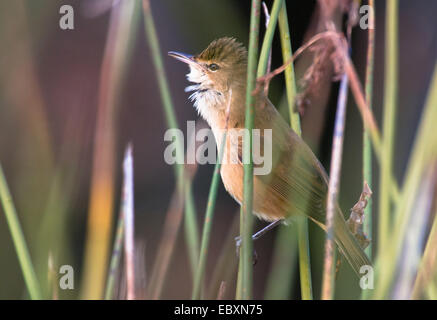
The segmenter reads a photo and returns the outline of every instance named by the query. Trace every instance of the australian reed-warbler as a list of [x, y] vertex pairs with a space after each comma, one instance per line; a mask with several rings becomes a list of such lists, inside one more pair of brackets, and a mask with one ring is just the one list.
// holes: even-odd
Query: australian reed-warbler
[[[271, 129], [272, 137], [272, 169], [268, 175], [254, 175], [253, 211], [258, 217], [267, 221], [283, 221], [290, 217], [305, 214], [325, 231], [326, 201], [328, 189], [328, 177], [323, 167], [307, 145], [289, 126], [266, 96], [262, 89], [256, 95], [254, 128], [260, 130], [262, 140], [264, 129]], [[228, 118], [228, 129], [244, 129], [245, 119], [245, 106], [247, 71], [247, 52], [243, 45], [231, 38], [221, 38], [214, 41], [198, 55], [189, 55], [176, 52], [168, 52], [171, 56], [188, 64], [191, 70], [186, 79], [196, 84], [187, 87], [187, 91], [194, 91], [191, 97], [198, 112], [207, 121], [213, 132], [217, 146], [221, 146], [222, 133]], [[358, 276], [362, 265], [371, 265], [368, 258], [349, 229], [338, 205], [335, 215], [335, 241], [340, 251], [346, 258]], [[223, 162], [221, 168], [221, 175], [225, 188], [235, 200], [241, 204], [243, 197], [243, 177], [242, 144], [239, 140], [232, 139], [227, 135], [224, 153], [224, 160], [233, 152], [237, 152], [239, 161], [229, 163]], [[230, 102], [230, 112], [225, 112]]]

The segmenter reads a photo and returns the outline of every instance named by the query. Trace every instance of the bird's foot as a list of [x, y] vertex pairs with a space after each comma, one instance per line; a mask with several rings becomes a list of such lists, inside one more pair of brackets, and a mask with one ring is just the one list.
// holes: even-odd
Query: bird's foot
[[237, 257], [239, 256], [239, 252], [241, 245], [242, 241], [241, 236], [236, 236], [234, 240], [235, 240], [236, 251], [236, 255]]
[[[254, 241], [258, 239], [284, 221], [281, 219], [279, 219], [272, 222], [268, 225], [259, 231], [252, 235], [252, 240]], [[238, 258], [239, 256], [239, 252], [242, 241], [242, 240], [241, 236], [239, 236], [235, 238], [236, 246], [236, 254]], [[258, 255], [254, 249], [253, 257], [254, 265], [255, 265], [258, 259]]]
[[[236, 252], [237, 257], [239, 257], [241, 244], [242, 244], [242, 240], [241, 236], [239, 236], [235, 238]], [[256, 264], [258, 260], [258, 255], [255, 249], [253, 251], [253, 265], [257, 265]], [[254, 234], [252, 237], [252, 240], [256, 240], [257, 239]]]

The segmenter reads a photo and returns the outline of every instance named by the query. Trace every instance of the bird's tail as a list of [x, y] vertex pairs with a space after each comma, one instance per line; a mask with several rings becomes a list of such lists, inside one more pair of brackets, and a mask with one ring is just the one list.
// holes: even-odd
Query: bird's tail
[[335, 239], [336, 243], [339, 248], [340, 252], [343, 254], [358, 276], [361, 276], [360, 272], [360, 268], [365, 265], [371, 266], [372, 265], [369, 259], [355, 238], [350, 231], [339, 208], [336, 215], [335, 226]]

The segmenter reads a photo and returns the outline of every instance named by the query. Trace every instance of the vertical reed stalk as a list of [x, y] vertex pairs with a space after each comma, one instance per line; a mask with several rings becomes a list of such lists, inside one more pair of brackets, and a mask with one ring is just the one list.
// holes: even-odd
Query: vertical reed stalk
[[127, 286], [127, 300], [135, 300], [135, 263], [134, 258], [135, 254], [134, 249], [134, 198], [133, 167], [132, 144], [127, 147], [124, 159], [123, 167], [124, 177], [122, 201], [122, 211], [124, 212], [125, 226], [124, 246]]
[[[299, 269], [300, 269], [300, 274], [301, 296], [303, 300], [313, 300], [312, 287], [311, 270], [309, 248], [308, 219], [304, 217], [297, 221], [298, 228]], [[293, 130], [300, 136], [302, 132], [299, 113], [296, 111], [295, 102], [297, 93], [295, 76], [293, 63], [290, 63], [285, 69], [284, 73], [285, 77], [286, 87], [290, 118], [290, 124]], [[279, 26], [283, 59], [283, 63], [285, 63], [290, 59], [292, 59], [292, 52], [290, 32], [286, 8], [286, 3], [284, 2], [281, 9], [279, 17]]]
[[116, 232], [110, 264], [106, 284], [105, 296], [105, 300], [110, 300], [114, 298], [114, 291], [116, 276], [117, 272], [119, 268], [122, 249], [124, 233], [124, 214], [123, 210], [120, 210], [119, 218], [118, 219]]
[[232, 98], [232, 88], [229, 94], [226, 112], [226, 121], [225, 128], [219, 148], [219, 152], [217, 162], [215, 165], [209, 192], [204, 224], [202, 235], [200, 255], [198, 266], [196, 270], [193, 290], [192, 295], [192, 299], [200, 299], [200, 290], [202, 286], [205, 270], [211, 230], [213, 217], [220, 177], [220, 170], [224, 152], [225, 150], [229, 118], [229, 115]]
[[[413, 215], [410, 215], [410, 219], [405, 232], [404, 242], [402, 246], [402, 250], [396, 270], [397, 275], [394, 283], [392, 292], [389, 298], [396, 300], [404, 300], [411, 299], [415, 280], [418, 273], [421, 257], [423, 253], [423, 247], [426, 241], [425, 237], [428, 229], [428, 223], [433, 212], [434, 193], [437, 179], [437, 162], [433, 161], [424, 166], [421, 174], [420, 183], [415, 193], [414, 203], [412, 207]], [[433, 273], [430, 269], [429, 275], [432, 277]]]
[[[241, 260], [242, 260], [241, 255], [241, 249], [240, 252], [240, 258], [238, 266], [237, 282], [236, 287], [236, 297], [235, 295], [236, 300], [242, 300], [243, 298], [242, 288], [243, 274], [243, 266]], [[242, 208], [240, 208], [240, 235], [241, 233], [241, 226], [243, 222], [242, 215]]]
[[390, 231], [390, 221], [391, 215], [390, 194], [391, 182], [390, 178], [392, 174], [393, 155], [395, 132], [396, 112], [398, 84], [398, 0], [386, 0], [386, 20], [385, 43], [385, 68], [383, 125], [380, 180], [379, 208], [378, 237], [379, 250], [384, 250], [388, 244], [388, 235]]
[[384, 251], [378, 250], [377, 262], [376, 269], [378, 286], [374, 290], [374, 298], [385, 298], [389, 291], [390, 286], [397, 269], [397, 265], [403, 245], [406, 240], [406, 230], [412, 215], [414, 212], [413, 207], [416, 195], [424, 170], [433, 162], [437, 160], [437, 140], [435, 134], [435, 119], [437, 119], [437, 63], [434, 68], [434, 72], [420, 124], [408, 165], [404, 184], [399, 202], [396, 206], [393, 225], [395, 225], [392, 235], [388, 239], [390, 246]]
[[183, 215], [184, 198], [178, 188], [175, 188], [167, 211], [161, 238], [152, 270], [147, 291], [149, 298], [155, 300], [160, 298], [171, 258], [174, 250]]
[[244, 137], [243, 146], [244, 179], [243, 196], [243, 202], [242, 207], [240, 233], [242, 236], [242, 244], [240, 254], [241, 275], [239, 272], [239, 277], [241, 277], [241, 299], [252, 299], [253, 269], [252, 261], [253, 245], [251, 236], [253, 221], [253, 173], [252, 150], [252, 139], [251, 134], [254, 126], [255, 108], [255, 97], [251, 94], [255, 90], [258, 55], [258, 43], [260, 19], [260, 12], [261, 0], [252, 0], [251, 10], [250, 27], [248, 55], [248, 67], [246, 99], [246, 104], [245, 127], [248, 134]]
[[[194, 202], [193, 191], [191, 182], [197, 170], [197, 164], [196, 163], [185, 166], [187, 177], [185, 180], [184, 191], [185, 203], [184, 226], [184, 235], [187, 246], [190, 263], [192, 279], [194, 284], [194, 276], [197, 266], [199, 257], [199, 236], [197, 219], [196, 206]], [[186, 160], [190, 151], [190, 150], [195, 151], [196, 141], [196, 133], [194, 129], [192, 133], [187, 133], [187, 151], [185, 157]], [[190, 161], [186, 162], [190, 164]]]
[[197, 219], [196, 206], [195, 206], [191, 179], [186, 179], [184, 193], [185, 191], [185, 207], [184, 224], [185, 238], [187, 243], [192, 275], [194, 280], [194, 274], [195, 274], [199, 257], [199, 235]]
[[230, 226], [226, 234], [223, 238], [224, 240], [223, 245], [216, 261], [208, 289], [206, 297], [210, 299], [214, 298], [219, 290], [219, 287], [222, 281], [229, 283], [234, 276], [237, 269], [238, 261], [235, 257], [235, 234], [238, 233], [239, 223], [239, 214], [235, 214], [233, 218]]
[[[285, 80], [287, 97], [290, 117], [290, 123], [293, 130], [299, 135], [301, 135], [301, 128], [300, 117], [295, 107], [296, 103], [297, 88], [293, 61], [286, 66], [284, 72]], [[287, 13], [286, 4], [285, 1], [282, 5], [279, 15], [279, 27], [281, 44], [283, 61], [284, 65], [287, 61], [292, 60], [293, 55], [292, 51], [291, 40], [288, 18]]]
[[[365, 94], [368, 107], [372, 110], [373, 84], [374, 60], [375, 32], [374, 9], [375, 11], [374, 0], [369, 0], [370, 13], [369, 20], [367, 54], [365, 86]], [[372, 188], [372, 155], [371, 142], [368, 134], [364, 128], [363, 131], [363, 180], [366, 181], [371, 190]], [[365, 211], [364, 231], [371, 240], [372, 238], [372, 199], [370, 196]], [[372, 244], [371, 242], [365, 250], [366, 254], [371, 258], [372, 254]]]
[[6, 218], [8, 226], [10, 230], [13, 242], [24, 278], [24, 281], [30, 296], [30, 298], [34, 300], [42, 298], [40, 287], [38, 282], [28, 249], [27, 245], [25, 241], [23, 232], [20, 225], [14, 204], [4, 174], [1, 164], [0, 165], [0, 198]]
[[261, 76], [265, 75], [268, 70], [269, 59], [270, 55], [273, 38], [275, 31], [277, 23], [280, 10], [282, 6], [283, 0], [275, 0], [272, 8], [269, 21], [264, 37], [259, 57], [259, 61], [257, 71], [257, 77], [261, 77]]
[[[152, 58], [155, 69], [157, 79], [164, 111], [166, 122], [168, 128], [178, 128], [178, 124], [170, 91], [161, 54], [161, 51], [159, 42], [149, 0], [143, 0], [142, 2], [143, 6], [145, 29], [148, 44], [151, 51]], [[176, 156], [177, 160], [174, 168], [178, 185], [181, 188], [183, 184], [184, 171], [183, 162], [184, 164], [183, 154], [184, 156], [183, 142], [178, 140], [176, 143]]]
[[[289, 228], [280, 229], [280, 234], [276, 243], [275, 260], [282, 263], [287, 262], [285, 266], [277, 264], [273, 264], [274, 269], [271, 277], [268, 281], [269, 285], [268, 294], [265, 295], [269, 297], [281, 295], [282, 296], [286, 295], [290, 288], [293, 271], [291, 267], [295, 254], [290, 248], [294, 241], [294, 233], [292, 236]], [[287, 61], [292, 55], [287, 15], [284, 1], [280, 1], [276, 0], [273, 5], [271, 14], [264, 38], [259, 60], [257, 75], [258, 78], [263, 76], [269, 71], [268, 64], [270, 57], [274, 32], [279, 18], [281, 41], [284, 61]], [[291, 63], [286, 69], [286, 76], [287, 94], [289, 105], [293, 105], [296, 93], [296, 89], [293, 66]], [[311, 298], [311, 286], [311, 280], [307, 281], [308, 272], [306, 268], [309, 264], [305, 257], [308, 257], [308, 251], [305, 251], [305, 256], [302, 257], [303, 265], [305, 270], [301, 273], [304, 284], [302, 290], [306, 300]], [[295, 125], [294, 130], [300, 134], [300, 125], [299, 116], [293, 111], [294, 108], [290, 108], [293, 112], [291, 116], [291, 123]], [[299, 221], [298, 224], [304, 229], [306, 221]], [[306, 239], [299, 230], [299, 235], [304, 241]], [[299, 248], [305, 248], [305, 242], [299, 244], [304, 244]], [[281, 244], [279, 241], [285, 241]], [[278, 281], [281, 282], [279, 286]]]
[[286, 299], [290, 299], [292, 290], [291, 290], [296, 270], [294, 267], [297, 255], [297, 248], [298, 248], [296, 235], [300, 226], [296, 224], [291, 224], [287, 226], [280, 226], [275, 241], [274, 250], [271, 261], [272, 261], [272, 267], [269, 273], [265, 290], [264, 299], [269, 300]]
[[413, 289], [412, 295], [412, 299], [420, 299], [425, 292], [426, 287], [432, 285], [433, 279], [436, 279], [437, 273], [437, 211], [437, 207], [434, 214], [434, 221], [426, 244], [424, 253], [417, 274]]
[[115, 120], [117, 119], [119, 98], [121, 94], [122, 85], [126, 72], [127, 63], [131, 60], [129, 57], [133, 36], [135, 32], [138, 19], [137, 1], [127, 1], [113, 7], [110, 22], [100, 77], [99, 97], [95, 138], [88, 221], [87, 236], [84, 263], [84, 275], [82, 279], [82, 298], [87, 299], [99, 299], [103, 296], [104, 282], [106, 277], [112, 222], [113, 206], [115, 146], [116, 134]]
[[331, 300], [334, 296], [334, 289], [335, 285], [334, 281], [335, 263], [335, 256], [334, 233], [335, 226], [334, 224], [337, 207], [337, 201], [340, 185], [340, 178], [343, 146], [344, 134], [344, 129], [346, 117], [347, 94], [348, 88], [348, 78], [346, 74], [344, 74], [341, 81], [337, 107], [334, 132], [329, 179], [327, 202], [326, 225], [327, 232], [325, 246], [325, 251], [324, 268], [322, 288], [322, 300]]
[[[178, 128], [176, 116], [166, 76], [157, 34], [149, 0], [142, 0], [144, 17], [145, 31], [151, 52], [157, 78], [165, 116], [166, 122], [168, 128]], [[186, 222], [185, 227], [187, 228], [186, 235], [192, 235], [189, 237], [187, 236], [188, 249], [190, 250], [190, 257], [198, 257], [199, 240], [194, 207], [193, 195], [191, 189], [191, 182], [186, 177], [183, 162], [183, 155], [184, 153], [182, 141], [176, 141], [176, 151], [177, 163], [174, 170], [177, 182], [177, 188], [185, 198], [185, 210]], [[184, 192], [184, 186], [186, 189]]]

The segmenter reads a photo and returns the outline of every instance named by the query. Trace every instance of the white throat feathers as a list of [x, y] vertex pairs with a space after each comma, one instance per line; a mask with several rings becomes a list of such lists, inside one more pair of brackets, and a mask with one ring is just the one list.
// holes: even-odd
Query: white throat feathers
[[212, 116], [216, 115], [219, 110], [218, 106], [225, 102], [225, 98], [224, 94], [212, 88], [212, 82], [209, 78], [208, 75], [198, 68], [190, 66], [190, 73], [187, 74], [187, 78], [189, 82], [196, 83], [185, 88], [185, 92], [193, 92], [189, 97], [190, 100], [194, 102], [194, 106], [199, 114], [203, 118], [209, 123], [211, 127]]

